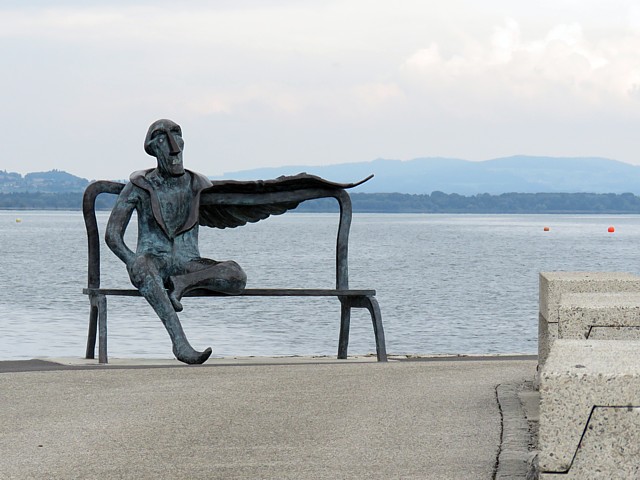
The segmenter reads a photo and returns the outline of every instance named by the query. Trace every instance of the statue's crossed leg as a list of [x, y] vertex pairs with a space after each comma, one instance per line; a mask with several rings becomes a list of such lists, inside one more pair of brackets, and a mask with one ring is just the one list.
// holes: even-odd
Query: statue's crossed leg
[[[174, 270], [161, 257], [146, 254], [137, 256], [136, 260], [129, 266], [129, 273], [132, 282], [152, 307], [163, 323], [172, 341], [174, 354], [178, 360], [190, 364], [200, 364], [205, 362], [212, 352], [210, 347], [201, 352], [195, 350], [190, 344], [185, 334], [176, 311], [183, 310], [179, 299], [188, 291], [198, 289], [206, 289], [231, 294], [241, 293], [246, 283], [246, 275], [236, 262], [231, 261], [221, 262], [205, 259], [198, 259], [189, 262], [182, 268], [176, 270], [181, 273], [173, 275], [167, 275]], [[165, 287], [165, 283], [170, 285], [169, 292]]]

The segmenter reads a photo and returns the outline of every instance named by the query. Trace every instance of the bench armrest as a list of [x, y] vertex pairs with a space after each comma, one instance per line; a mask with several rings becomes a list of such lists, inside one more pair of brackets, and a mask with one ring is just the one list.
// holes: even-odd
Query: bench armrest
[[124, 187], [124, 184], [118, 182], [104, 181], [94, 181], [87, 186], [83, 195], [83, 214], [87, 232], [88, 246], [88, 288], [100, 288], [100, 243], [99, 234], [95, 210], [95, 202], [98, 195], [102, 193], [119, 194]]

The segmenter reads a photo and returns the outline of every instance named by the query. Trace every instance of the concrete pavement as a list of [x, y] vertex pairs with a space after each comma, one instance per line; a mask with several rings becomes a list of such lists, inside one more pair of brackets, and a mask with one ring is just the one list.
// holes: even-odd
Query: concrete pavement
[[[522, 414], [505, 403], [523, 383], [533, 379], [537, 362], [529, 357], [487, 357], [478, 359], [414, 361], [393, 360], [383, 365], [364, 358], [343, 361], [310, 358], [240, 359], [213, 359], [203, 366], [184, 366], [172, 361], [116, 361], [104, 368], [81, 362], [0, 362], [0, 414], [0, 471], [6, 479], [167, 478], [202, 479], [470, 479], [517, 478], [516, 474], [502, 471], [525, 453], [527, 440], [502, 429], [514, 423], [503, 416]], [[499, 466], [498, 457], [509, 459]], [[503, 406], [497, 400], [501, 394]]]

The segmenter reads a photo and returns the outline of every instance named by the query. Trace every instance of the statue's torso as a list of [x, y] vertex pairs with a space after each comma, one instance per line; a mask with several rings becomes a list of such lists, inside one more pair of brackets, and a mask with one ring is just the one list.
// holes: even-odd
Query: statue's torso
[[189, 217], [194, 198], [194, 194], [191, 188], [189, 175], [183, 175], [180, 179], [185, 181], [167, 182], [159, 184], [153, 186], [159, 202], [161, 215], [170, 236], [175, 237], [176, 233], [185, 225]]
[[[148, 253], [169, 258], [174, 262], [180, 263], [189, 261], [200, 257], [198, 246], [198, 227], [197, 223], [189, 229], [178, 234], [186, 223], [195, 204], [190, 175], [186, 174], [183, 182], [160, 182], [148, 177], [148, 190], [135, 186], [136, 208], [138, 219], [138, 233], [137, 254]], [[159, 211], [154, 215], [152, 196], [156, 198]], [[155, 218], [159, 212], [161, 219]], [[164, 223], [165, 229], [160, 225]]]

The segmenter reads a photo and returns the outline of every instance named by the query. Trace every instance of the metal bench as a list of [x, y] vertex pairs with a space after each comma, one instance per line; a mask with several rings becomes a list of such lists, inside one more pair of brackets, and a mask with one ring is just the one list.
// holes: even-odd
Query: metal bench
[[[348, 241], [352, 215], [351, 199], [344, 189], [307, 188], [287, 193], [285, 199], [279, 192], [261, 193], [224, 193], [208, 194], [201, 201], [216, 205], [259, 205], [272, 203], [279, 198], [286, 200], [304, 201], [312, 199], [331, 197], [336, 199], [340, 207], [340, 214], [336, 252], [336, 289], [246, 289], [240, 294], [233, 297], [280, 297], [284, 296], [315, 297], [337, 297], [341, 304], [341, 318], [337, 359], [346, 359], [349, 339], [351, 308], [365, 308], [370, 312], [376, 344], [377, 360], [381, 362], [387, 361], [383, 324], [375, 290], [350, 290], [348, 284]], [[108, 363], [107, 346], [107, 296], [125, 296], [132, 297], [141, 296], [137, 289], [123, 289], [101, 288], [100, 275], [100, 238], [95, 210], [95, 202], [98, 195], [104, 193], [117, 195], [125, 187], [122, 183], [107, 181], [94, 181], [86, 188], [83, 198], [83, 212], [88, 241], [88, 285], [82, 292], [89, 296], [90, 304], [89, 326], [86, 353], [86, 359], [95, 359], [96, 334], [98, 338], [99, 363]], [[184, 297], [203, 297], [230, 296], [209, 291], [197, 290], [187, 293]]]

